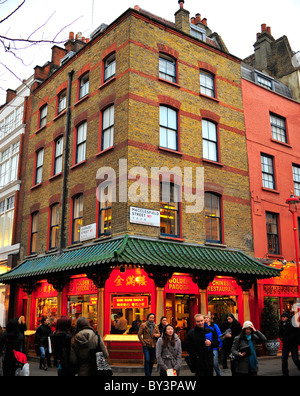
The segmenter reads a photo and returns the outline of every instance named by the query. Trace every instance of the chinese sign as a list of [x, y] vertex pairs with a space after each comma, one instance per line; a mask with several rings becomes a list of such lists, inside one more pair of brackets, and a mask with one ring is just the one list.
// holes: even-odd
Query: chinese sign
[[114, 282], [116, 287], [125, 286], [123, 285], [130, 286], [134, 286], [132, 287], [139, 286], [146, 286], [147, 284], [146, 276], [144, 275], [134, 276], [136, 275], [131, 275], [125, 276], [120, 275], [118, 276], [117, 276]]
[[181, 274], [183, 275], [173, 275], [171, 279], [170, 278], [166, 286], [166, 292], [171, 293], [175, 293], [177, 292], [182, 293], [182, 292], [190, 294], [199, 294], [199, 290], [196, 284], [195, 284], [190, 276], [185, 275]]
[[160, 213], [161, 212], [143, 208], [131, 207], [130, 208], [130, 222], [132, 223], [146, 225], [156, 227], [160, 227]]
[[113, 307], [114, 309], [131, 308], [149, 308], [148, 296], [136, 296], [134, 297], [113, 297]]

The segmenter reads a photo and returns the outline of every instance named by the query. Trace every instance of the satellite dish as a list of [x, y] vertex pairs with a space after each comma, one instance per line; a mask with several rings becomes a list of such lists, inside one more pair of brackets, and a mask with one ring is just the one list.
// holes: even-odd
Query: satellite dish
[[298, 68], [300, 67], [300, 51], [297, 52], [297, 54], [296, 52], [292, 58], [292, 63], [293, 67]]

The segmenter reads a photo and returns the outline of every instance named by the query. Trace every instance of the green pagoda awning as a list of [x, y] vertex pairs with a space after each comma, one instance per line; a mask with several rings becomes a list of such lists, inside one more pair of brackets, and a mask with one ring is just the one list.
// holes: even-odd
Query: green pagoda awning
[[84, 273], [90, 270], [94, 271], [101, 266], [114, 266], [126, 264], [157, 267], [157, 269], [172, 269], [176, 272], [198, 273], [202, 271], [206, 273], [225, 276], [246, 277], [261, 279], [280, 276], [281, 270], [262, 264], [239, 250], [222, 248], [209, 247], [201, 245], [161, 240], [126, 235], [118, 238], [114, 238], [87, 246], [64, 250], [62, 254], [49, 254], [26, 260], [8, 272], [0, 276], [0, 283], [16, 283], [31, 280], [44, 279], [50, 277]]

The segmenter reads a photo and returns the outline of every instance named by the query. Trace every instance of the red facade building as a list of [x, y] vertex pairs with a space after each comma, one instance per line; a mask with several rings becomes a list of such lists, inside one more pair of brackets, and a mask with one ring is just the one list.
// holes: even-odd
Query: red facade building
[[[283, 269], [281, 277], [258, 282], [258, 291], [260, 304], [259, 309], [255, 309], [257, 316], [261, 313], [264, 297], [271, 296], [279, 312], [285, 310], [290, 312], [298, 294], [296, 258], [292, 216], [286, 203], [292, 192], [296, 196], [300, 196], [300, 153], [299, 138], [300, 104], [294, 100], [289, 88], [266, 74], [244, 64], [242, 64], [242, 85], [248, 154], [253, 230], [253, 237], [255, 257], [263, 262]], [[299, 244], [299, 234], [297, 240]]]

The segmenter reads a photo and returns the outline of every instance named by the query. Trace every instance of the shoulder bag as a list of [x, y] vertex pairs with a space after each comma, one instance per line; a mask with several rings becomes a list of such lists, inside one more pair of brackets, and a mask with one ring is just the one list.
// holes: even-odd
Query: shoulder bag
[[101, 335], [97, 334], [98, 340], [98, 347], [90, 351], [91, 372], [92, 376], [112, 376], [113, 374], [112, 370], [110, 366], [107, 362], [101, 349], [100, 342], [100, 336]]

